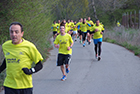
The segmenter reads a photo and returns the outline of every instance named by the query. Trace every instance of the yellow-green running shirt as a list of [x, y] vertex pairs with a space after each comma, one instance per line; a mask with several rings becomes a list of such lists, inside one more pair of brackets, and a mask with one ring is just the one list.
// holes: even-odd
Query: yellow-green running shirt
[[98, 31], [94, 33], [93, 38], [94, 39], [102, 38], [103, 36], [101, 33], [104, 28], [100, 25], [98, 26], [94, 26], [90, 29], [93, 31], [95, 31], [95, 29], [98, 29]]
[[56, 38], [54, 42], [54, 44], [59, 44], [59, 53], [64, 54], [72, 54], [72, 50], [73, 49], [67, 50], [68, 46], [69, 48], [72, 42], [73, 44], [73, 41], [71, 35], [66, 33], [66, 34], [62, 36], [60, 33]]
[[43, 60], [43, 58], [35, 46], [35, 45], [28, 41], [24, 39], [23, 38], [23, 42], [19, 44], [15, 45], [11, 43], [13, 42], [10, 40], [6, 42], [2, 45], [2, 47], [4, 54], [6, 62], [6, 77], [4, 82], [4, 86], [15, 89], [20, 89], [31, 88], [33, 87], [32, 82], [32, 75], [27, 75], [23, 72], [22, 68], [28, 68], [30, 69], [33, 62], [38, 63], [38, 62]]

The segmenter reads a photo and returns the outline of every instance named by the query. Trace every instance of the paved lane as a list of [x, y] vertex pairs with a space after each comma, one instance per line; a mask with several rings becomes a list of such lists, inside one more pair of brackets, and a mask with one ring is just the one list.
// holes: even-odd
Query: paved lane
[[39, 72], [33, 75], [34, 93], [35, 94], [140, 94], [140, 58], [136, 56], [132, 53], [124, 48], [117, 45], [104, 42], [103, 41], [102, 48], [102, 57], [101, 61], [97, 61], [94, 54], [93, 47], [93, 43], [90, 45], [86, 45], [86, 47], [82, 47], [82, 46], [79, 42], [75, 42], [75, 43], [73, 47], [72, 64], [71, 62], [70, 67], [71, 68], [70, 72], [67, 76], [67, 80], [66, 81], [62, 81], [60, 80], [62, 76], [61, 72], [59, 67], [56, 67], [57, 49], [55, 48], [49, 53], [51, 53], [50, 57], [44, 64], [44, 65], [43, 69]]
[[116, 45], [104, 42], [102, 46], [102, 57], [101, 61], [97, 61], [95, 58], [93, 48], [93, 44], [89, 45], [86, 45], [86, 47], [82, 47], [82, 46], [79, 42], [75, 42], [73, 49], [72, 62], [70, 66], [71, 70], [69, 74], [67, 76], [67, 80], [64, 82], [60, 81], [60, 79], [62, 75], [60, 70], [59, 67], [56, 67], [57, 49], [55, 48], [51, 51], [51, 55], [44, 65], [44, 66], [43, 70], [33, 76], [34, 78], [34, 94], [86, 94], [139, 94], [140, 92], [140, 58], [136, 57], [133, 53], [130, 52], [124, 48]]

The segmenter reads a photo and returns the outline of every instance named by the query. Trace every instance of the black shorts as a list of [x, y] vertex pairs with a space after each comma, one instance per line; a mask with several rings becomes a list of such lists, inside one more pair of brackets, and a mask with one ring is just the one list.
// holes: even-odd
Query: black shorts
[[83, 35], [82, 34], [81, 30], [78, 30], [79, 35]]
[[82, 32], [82, 38], [84, 42], [86, 39], [87, 32]]
[[88, 33], [93, 34], [95, 32], [90, 32]]
[[53, 35], [57, 34], [57, 31], [53, 31]]
[[62, 54], [58, 54], [57, 61], [57, 66], [60, 66], [66, 64], [70, 64], [71, 59], [71, 55], [69, 54], [66, 55]]
[[87, 30], [87, 33], [90, 33], [90, 30]]
[[79, 34], [81, 30], [78, 30], [78, 32]]
[[13, 89], [8, 87], [4, 87], [5, 91], [5, 94], [33, 94], [33, 88], [21, 89]]
[[73, 32], [72, 31], [71, 36], [73, 36]]

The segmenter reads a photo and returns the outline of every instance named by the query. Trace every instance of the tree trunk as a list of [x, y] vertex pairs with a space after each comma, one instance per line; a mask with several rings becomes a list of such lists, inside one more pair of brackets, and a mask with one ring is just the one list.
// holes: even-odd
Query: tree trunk
[[92, 5], [94, 13], [95, 20], [96, 19], [98, 19], [96, 14], [96, 10], [94, 0], [92, 0]]
[[140, 9], [139, 11], [139, 30], [140, 28]]

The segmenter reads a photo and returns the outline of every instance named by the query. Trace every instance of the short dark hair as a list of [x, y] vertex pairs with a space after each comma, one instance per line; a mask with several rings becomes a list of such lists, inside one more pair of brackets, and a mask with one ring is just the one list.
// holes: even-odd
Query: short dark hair
[[64, 26], [65, 29], [65, 25], [59, 25], [61, 26], [59, 27]]
[[56, 22], [54, 19], [53, 23]]
[[99, 21], [99, 19], [96, 19], [96, 21]]
[[64, 28], [66, 23], [62, 22], [61, 21], [60, 26], [64, 26]]
[[10, 25], [10, 29], [12, 25], [19, 25], [21, 28], [21, 32], [23, 32], [23, 27], [21, 23], [17, 22], [12, 22]]

